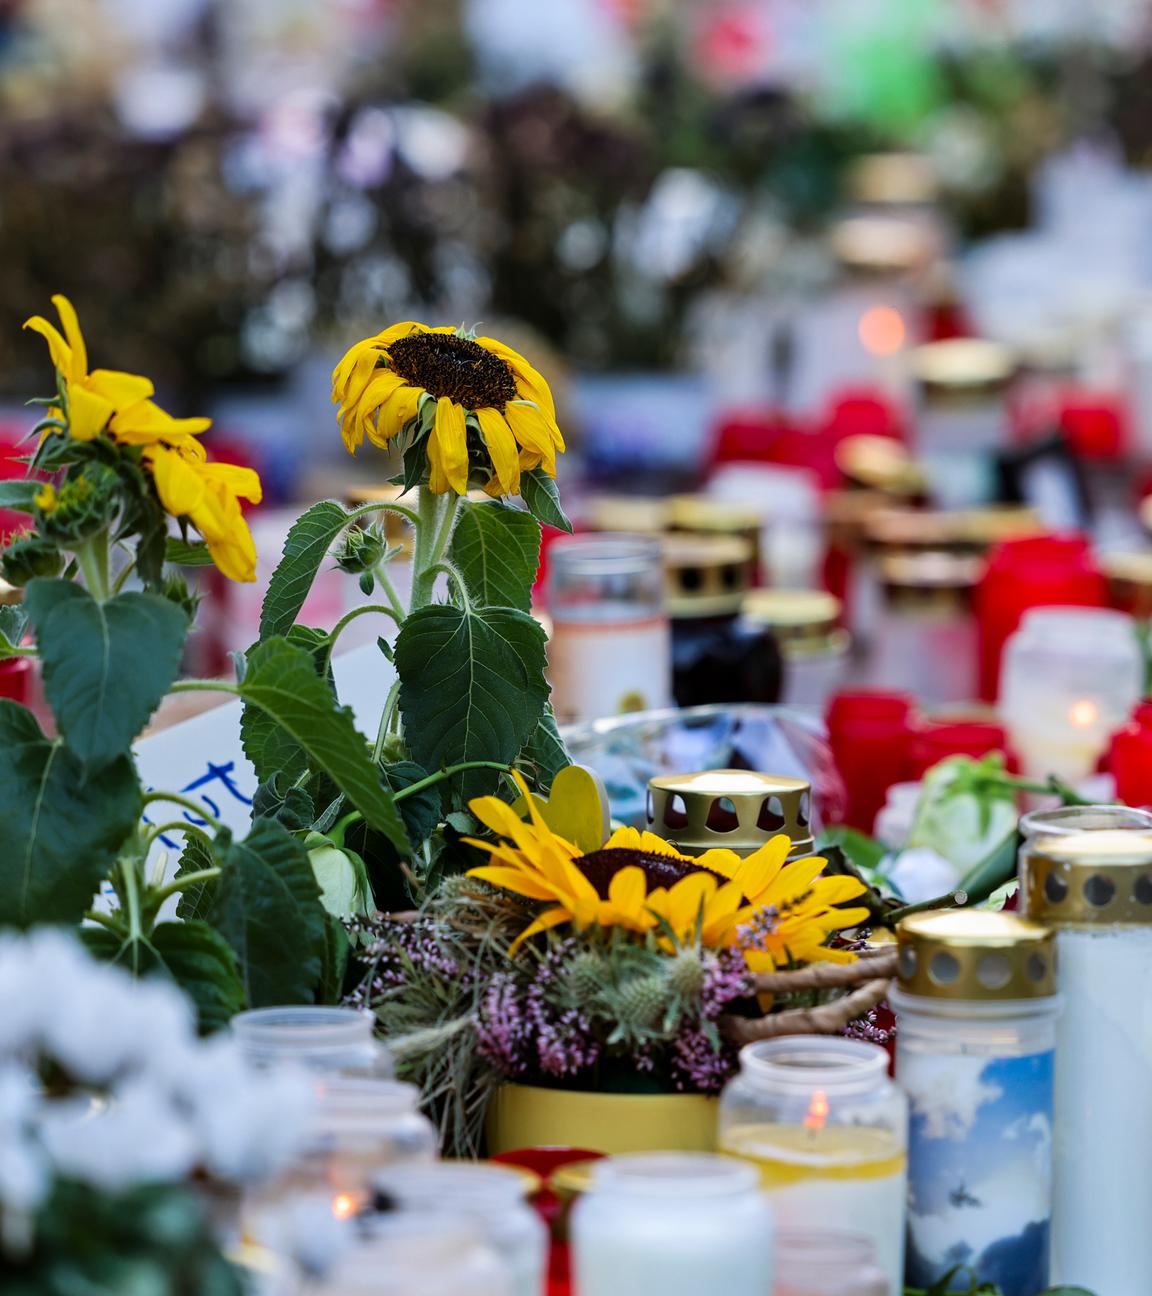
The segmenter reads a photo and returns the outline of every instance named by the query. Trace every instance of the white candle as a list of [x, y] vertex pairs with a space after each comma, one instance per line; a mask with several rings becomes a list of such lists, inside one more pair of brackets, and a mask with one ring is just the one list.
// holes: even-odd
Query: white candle
[[772, 1217], [752, 1168], [721, 1157], [668, 1153], [611, 1158], [595, 1167], [593, 1189], [576, 1205], [572, 1220], [576, 1296], [620, 1296], [624, 1293], [657, 1293], [661, 1296], [768, 1296], [772, 1279]]
[[1152, 1004], [1147, 991], [1152, 982], [1152, 833], [1105, 830], [1035, 838], [1021, 852], [1022, 897], [1028, 916], [1056, 927], [1063, 1009], [1058, 1022], [1055, 1085], [1052, 1280], [1057, 1283], [1083, 1287], [1104, 1296], [1147, 1296], [1152, 1268], [1152, 1159]]

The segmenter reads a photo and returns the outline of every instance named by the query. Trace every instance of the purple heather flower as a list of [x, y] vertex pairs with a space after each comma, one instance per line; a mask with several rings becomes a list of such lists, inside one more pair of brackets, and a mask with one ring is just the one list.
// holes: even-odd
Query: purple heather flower
[[709, 1094], [719, 1092], [736, 1071], [737, 1051], [723, 1042], [718, 1049], [715, 1042], [705, 1030], [695, 1027], [688, 1027], [680, 1032], [670, 1049], [672, 1075], [678, 1090]]
[[701, 997], [701, 1012], [704, 1019], [715, 1022], [734, 1000], [749, 997], [753, 992], [753, 982], [742, 953], [737, 949], [725, 949], [707, 960]]
[[757, 909], [749, 922], [741, 925], [738, 929], [738, 936], [741, 948], [751, 950], [766, 950], [768, 938], [775, 934], [779, 924], [780, 914], [779, 908], [773, 905]]
[[480, 1003], [476, 1021], [477, 1049], [480, 1056], [497, 1070], [509, 1077], [518, 1076], [524, 1072], [528, 1026], [515, 978], [511, 974], [502, 973], [494, 975]]

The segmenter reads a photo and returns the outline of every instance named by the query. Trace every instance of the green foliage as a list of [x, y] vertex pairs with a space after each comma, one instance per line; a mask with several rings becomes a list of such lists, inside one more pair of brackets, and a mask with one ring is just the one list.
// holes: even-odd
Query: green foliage
[[[212, 841], [198, 831], [188, 830], [174, 879], [178, 881], [186, 876], [215, 868], [217, 864]], [[212, 886], [210, 881], [202, 881], [189, 885], [181, 891], [177, 907], [178, 917], [185, 919], [205, 918], [210, 913], [212, 902]], [[218, 839], [219, 845], [225, 845]]]
[[[384, 558], [387, 551], [387, 543], [383, 529], [379, 523], [372, 523], [366, 529], [354, 524], [348, 528], [333, 553], [334, 560], [341, 570], [351, 574], [363, 574], [370, 577], [372, 569]], [[369, 582], [369, 588], [363, 591], [370, 596], [373, 586]]]
[[[365, 740], [355, 727], [351, 711], [336, 702], [327, 683], [317, 676], [310, 653], [276, 636], [255, 646], [248, 655], [246, 674], [237, 691], [245, 702], [265, 712], [305, 752], [310, 768], [327, 773], [370, 826], [385, 835], [404, 853], [410, 848], [402, 820], [391, 795], [383, 785]], [[245, 751], [259, 772], [267, 773], [276, 759], [254, 739], [251, 724], [244, 733]]]
[[264, 600], [260, 625], [260, 640], [285, 634], [290, 628], [304, 603], [319, 568], [334, 540], [349, 522], [349, 514], [335, 501], [322, 501], [309, 509], [294, 523], [287, 536], [282, 558], [274, 573]]
[[0, 574], [10, 584], [21, 587], [38, 577], [55, 577], [64, 569], [64, 556], [55, 544], [34, 533], [14, 536], [0, 555]]
[[6, 650], [20, 647], [27, 631], [29, 619], [26, 611], [21, 605], [2, 605], [0, 609], [0, 657], [7, 655]]
[[521, 474], [521, 496], [532, 515], [542, 523], [571, 533], [572, 527], [561, 506], [557, 484], [541, 469], [535, 469]]
[[464, 579], [472, 605], [516, 608], [526, 613], [531, 610], [531, 593], [539, 562], [541, 526], [531, 515], [495, 502], [465, 505], [456, 526], [449, 552], [451, 560]]
[[206, 922], [196, 919], [158, 924], [149, 934], [119, 934], [102, 927], [83, 928], [81, 933], [88, 948], [108, 961], [124, 965], [136, 975], [160, 973], [173, 979], [196, 1004], [200, 1030], [208, 1034], [224, 1028], [233, 1016], [245, 1007], [244, 987], [235, 953], [220, 933]]
[[37, 646], [43, 667], [45, 691], [60, 730], [76, 756], [95, 770], [126, 752], [169, 689], [178, 672], [188, 624], [184, 611], [162, 596], [130, 591], [98, 603], [85, 589], [67, 580], [34, 580], [28, 587], [24, 602], [36, 632]]
[[327, 937], [324, 911], [319, 901], [319, 890], [303, 844], [279, 824], [272, 820], [257, 820], [245, 840], [230, 843], [220, 854], [221, 876], [213, 885], [210, 920], [238, 956], [246, 1002], [253, 1007], [310, 1002], [323, 970]]
[[24, 478], [0, 481], [0, 508], [30, 514], [34, 511], [34, 497], [42, 490], [43, 483], [35, 479]]
[[244, 1296], [245, 1286], [240, 1273], [222, 1254], [202, 1196], [188, 1185], [140, 1185], [117, 1193], [66, 1180], [57, 1180], [50, 1197], [37, 1214], [28, 1253], [1, 1260], [0, 1284], [6, 1296], [93, 1296], [106, 1293], [145, 1296]]
[[204, 541], [194, 542], [174, 537], [167, 537], [165, 549], [165, 560], [175, 566], [188, 567], [206, 567], [214, 565], [214, 561]]
[[0, 801], [6, 808], [4, 848], [0, 853], [0, 923], [24, 927], [40, 922], [79, 923], [124, 841], [134, 832], [142, 810], [140, 789], [131, 760], [121, 755], [96, 771], [87, 770], [77, 755], [61, 741], [47, 740], [29, 711], [10, 701], [0, 699]]
[[552, 706], [549, 702], [535, 730], [524, 746], [517, 764], [539, 791], [546, 794], [550, 789], [553, 781], [560, 771], [572, 764], [571, 757], [564, 742], [559, 733]]
[[[544, 676], [546, 639], [542, 628], [529, 614], [510, 608], [463, 609], [449, 606], [427, 606], [408, 616], [398, 636], [395, 657], [401, 685], [400, 702], [408, 744], [416, 761], [431, 770], [466, 761], [485, 760], [512, 764], [539, 724], [549, 692]], [[453, 792], [461, 801], [492, 791], [498, 777], [494, 771], [472, 770], [452, 780]]]

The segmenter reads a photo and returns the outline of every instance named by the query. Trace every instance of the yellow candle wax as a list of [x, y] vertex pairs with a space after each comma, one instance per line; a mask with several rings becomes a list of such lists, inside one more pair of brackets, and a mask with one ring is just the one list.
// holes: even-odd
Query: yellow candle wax
[[763, 1186], [768, 1190], [790, 1186], [807, 1179], [868, 1180], [903, 1174], [906, 1164], [905, 1151], [890, 1132], [882, 1129], [846, 1126], [829, 1126], [815, 1130], [796, 1125], [758, 1124], [732, 1127], [724, 1136], [724, 1151], [756, 1163], [760, 1170]]

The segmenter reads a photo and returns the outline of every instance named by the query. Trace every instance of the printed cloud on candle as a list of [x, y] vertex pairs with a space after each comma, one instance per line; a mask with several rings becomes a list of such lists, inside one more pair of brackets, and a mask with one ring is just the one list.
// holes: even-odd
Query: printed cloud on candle
[[[1052, 1133], [1046, 1110], [1051, 1102], [1052, 1054], [1044, 1053], [993, 1060], [961, 1055], [908, 1057], [902, 1079], [909, 1092], [914, 1135], [909, 1167], [908, 1280], [914, 1286], [929, 1286], [956, 1264], [973, 1264], [984, 1279], [998, 1283], [1005, 1296], [1029, 1296], [1043, 1286], [1050, 1227], [1048, 1197]], [[978, 1173], [972, 1174], [974, 1145], [979, 1147]]]

